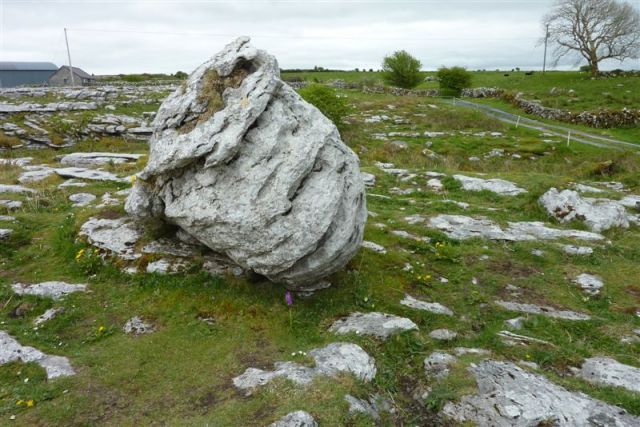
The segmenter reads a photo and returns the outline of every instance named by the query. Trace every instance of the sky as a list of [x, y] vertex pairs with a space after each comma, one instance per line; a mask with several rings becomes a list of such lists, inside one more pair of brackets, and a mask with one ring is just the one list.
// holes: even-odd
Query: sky
[[[0, 0], [0, 61], [50, 61], [59, 66], [68, 63], [64, 34], [67, 27], [72, 64], [94, 74], [190, 72], [238, 36], [247, 35], [252, 38], [252, 44], [276, 56], [281, 68], [311, 68], [315, 66], [339, 69], [378, 69], [384, 55], [403, 49], [420, 59], [426, 71], [445, 66], [461, 65], [471, 69], [542, 69], [543, 46], [537, 42], [543, 34], [541, 19], [551, 8], [554, 0], [341, 0], [242, 0], [230, 1], [208, 0], [99, 0]], [[601, 68], [640, 68], [640, 60], [616, 62], [605, 62]], [[569, 69], [580, 63], [573, 58], [566, 58], [554, 68]], [[640, 9], [640, 0], [631, 0], [632, 4]]]

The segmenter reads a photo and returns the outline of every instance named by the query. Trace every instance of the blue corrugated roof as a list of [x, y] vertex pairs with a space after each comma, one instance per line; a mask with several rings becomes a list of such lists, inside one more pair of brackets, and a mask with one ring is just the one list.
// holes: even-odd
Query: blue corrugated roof
[[54, 64], [50, 62], [26, 62], [4, 61], [0, 61], [0, 70], [28, 71], [55, 71], [59, 68]]

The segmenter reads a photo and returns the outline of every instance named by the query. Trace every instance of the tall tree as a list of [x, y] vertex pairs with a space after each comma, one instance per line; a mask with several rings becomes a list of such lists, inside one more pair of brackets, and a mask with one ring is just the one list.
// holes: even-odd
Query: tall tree
[[402, 49], [401, 51], [397, 51], [383, 59], [382, 68], [383, 73], [382, 76], [385, 82], [394, 86], [409, 89], [416, 87], [423, 79], [422, 73], [420, 72], [421, 62]]
[[621, 2], [614, 0], [557, 0], [552, 11], [544, 17], [543, 23], [548, 29], [549, 40], [555, 47], [553, 52], [556, 62], [561, 58], [571, 54], [578, 55], [586, 59], [593, 75], [599, 73], [599, 62], [608, 59], [616, 59], [622, 61], [626, 59], [637, 59], [640, 55], [640, 13], [627, 2]]

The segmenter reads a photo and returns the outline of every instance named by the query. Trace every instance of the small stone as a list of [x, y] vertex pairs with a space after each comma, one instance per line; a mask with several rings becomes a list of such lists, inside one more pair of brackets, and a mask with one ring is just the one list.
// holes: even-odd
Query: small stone
[[367, 241], [363, 241], [361, 246], [364, 248], [368, 249], [380, 254], [387, 254], [386, 249], [382, 246], [373, 242]]
[[411, 330], [417, 330], [418, 326], [409, 319], [383, 313], [376, 312], [364, 313], [355, 312], [345, 318], [335, 321], [328, 330], [338, 335], [353, 333], [375, 336], [382, 339], [386, 339], [396, 333]]
[[96, 196], [92, 194], [88, 193], [77, 193], [69, 196], [69, 200], [73, 203], [72, 207], [80, 207], [85, 206], [89, 204], [96, 199]]
[[441, 304], [422, 301], [415, 298], [409, 295], [405, 295], [405, 298], [399, 303], [411, 308], [427, 311], [437, 314], [441, 314], [449, 316], [453, 316], [455, 314], [450, 309]]
[[356, 413], [363, 413], [368, 415], [375, 420], [379, 420], [380, 416], [378, 411], [376, 407], [371, 403], [365, 400], [357, 398], [348, 394], [345, 395], [345, 399], [349, 405], [349, 413], [353, 414]]
[[488, 180], [460, 175], [454, 175], [453, 178], [461, 184], [463, 189], [469, 191], [484, 191], [484, 190], [493, 192], [497, 194], [511, 196], [516, 196], [527, 192], [527, 191], [515, 185], [514, 183], [500, 179], [488, 179]]
[[537, 314], [553, 318], [557, 318], [567, 320], [589, 320], [591, 317], [585, 314], [566, 310], [561, 310], [548, 306], [541, 306], [533, 304], [522, 303], [503, 301], [498, 300], [495, 303], [505, 309], [522, 313]]
[[447, 353], [437, 351], [432, 353], [426, 358], [424, 360], [424, 367], [425, 375], [440, 380], [449, 375], [451, 365], [456, 364], [457, 358]]
[[51, 320], [57, 316], [57, 315], [62, 313], [66, 310], [65, 309], [64, 307], [55, 307], [57, 308], [52, 308], [47, 310], [41, 315], [37, 317], [34, 321], [34, 326], [39, 326]]
[[3, 240], [8, 238], [13, 232], [13, 230], [9, 229], [4, 229], [0, 228], [0, 240]]
[[605, 357], [590, 358], [585, 360], [580, 370], [578, 375], [585, 380], [595, 384], [616, 387], [621, 387], [633, 392], [640, 393], [640, 368], [620, 363], [613, 359]]
[[536, 249], [531, 251], [531, 254], [538, 257], [543, 257], [545, 254], [546, 253], [542, 250]]
[[604, 286], [604, 284], [599, 276], [584, 273], [577, 276], [573, 281], [581, 287], [581, 289], [590, 295], [599, 295], [600, 291]]
[[308, 413], [304, 411], [297, 411], [288, 414], [279, 420], [269, 425], [268, 427], [318, 427], [318, 425], [314, 418]]
[[429, 334], [429, 336], [433, 339], [441, 341], [450, 341], [456, 338], [457, 337], [457, 333], [453, 331], [446, 329], [436, 329]]
[[506, 320], [505, 323], [506, 326], [512, 329], [519, 330], [523, 328], [525, 319], [522, 317], [517, 317], [515, 318]]
[[560, 245], [562, 251], [570, 255], [575, 255], [582, 256], [589, 255], [593, 254], [593, 250], [591, 247], [587, 247], [571, 245]]
[[139, 317], [135, 316], [126, 322], [123, 328], [124, 333], [137, 335], [148, 334], [154, 332], [155, 330], [154, 326], [150, 324], [145, 322]]

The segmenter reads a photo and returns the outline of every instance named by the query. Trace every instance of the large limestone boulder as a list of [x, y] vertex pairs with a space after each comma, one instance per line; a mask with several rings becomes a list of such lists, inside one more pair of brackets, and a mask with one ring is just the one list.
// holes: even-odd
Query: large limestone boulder
[[138, 177], [124, 208], [132, 215], [141, 218], [155, 217], [176, 225], [215, 251], [226, 255], [241, 266], [295, 289], [301, 289], [342, 268], [360, 247], [366, 215], [364, 188], [357, 157], [342, 141], [334, 124], [280, 80], [278, 63], [274, 57], [251, 46], [247, 37], [236, 40], [193, 72], [183, 86], [167, 98], [161, 106], [154, 121], [148, 164]]

